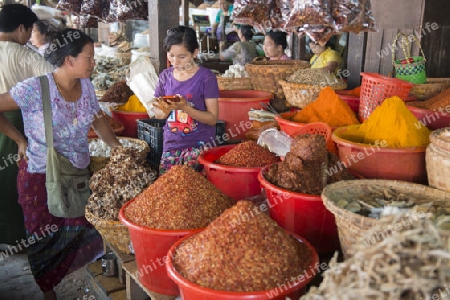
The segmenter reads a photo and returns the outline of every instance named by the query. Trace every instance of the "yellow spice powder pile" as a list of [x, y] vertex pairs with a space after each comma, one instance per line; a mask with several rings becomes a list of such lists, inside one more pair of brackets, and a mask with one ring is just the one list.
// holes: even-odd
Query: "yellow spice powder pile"
[[347, 130], [339, 135], [344, 139], [367, 144], [373, 144], [377, 141], [386, 140], [388, 147], [426, 147], [429, 143], [429, 138], [430, 132], [428, 128], [424, 126], [418, 120], [407, 108], [402, 100], [397, 95], [384, 100], [382, 104], [373, 111], [369, 118], [365, 120], [363, 124], [347, 127]]

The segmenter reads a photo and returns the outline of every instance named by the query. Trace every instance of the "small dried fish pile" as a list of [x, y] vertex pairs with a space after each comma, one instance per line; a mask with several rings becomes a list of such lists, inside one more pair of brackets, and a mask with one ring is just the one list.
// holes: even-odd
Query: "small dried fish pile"
[[124, 65], [118, 58], [114, 57], [106, 57], [100, 56], [96, 58], [96, 65], [92, 73], [91, 79], [94, 86], [95, 90], [104, 91], [109, 89], [114, 83], [119, 81], [126, 80], [126, 75], [129, 69], [129, 65]]
[[312, 85], [324, 85], [324, 86], [328, 85], [339, 84], [343, 82], [338, 79], [332, 74], [325, 70], [319, 69], [313, 69], [307, 68], [309, 69], [300, 69], [296, 71], [290, 76], [285, 80], [293, 83], [298, 83]]
[[137, 150], [125, 147], [114, 147], [111, 151], [111, 158], [106, 167], [94, 173], [90, 180], [90, 186], [92, 193], [88, 201], [86, 208], [92, 214], [102, 219], [117, 221], [119, 212], [121, 208], [126, 202], [139, 194], [150, 184], [157, 178], [156, 172], [149, 167], [140, 157]]
[[[447, 288], [450, 277], [450, 257], [448, 240], [443, 238], [429, 219], [425, 217], [414, 222], [404, 223], [400, 219], [408, 218], [408, 214], [397, 214], [399, 215], [385, 217], [351, 248], [356, 252], [353, 257], [341, 263], [336, 263], [337, 255], [329, 263], [330, 268], [324, 272], [324, 279], [319, 287], [314, 287], [300, 300], [354, 300], [402, 300], [441, 299], [442, 293]], [[392, 231], [392, 234], [381, 241], [368, 246], [365, 241], [393, 226], [398, 230]], [[398, 223], [403, 225], [398, 227]]]
[[378, 219], [382, 216], [403, 211], [413, 211], [425, 213], [431, 213], [433, 221], [435, 222], [439, 229], [450, 230], [450, 206], [446, 206], [444, 199], [437, 202], [435, 198], [429, 197], [425, 194], [409, 193], [400, 191], [394, 188], [389, 188], [373, 185], [367, 185], [362, 187], [356, 192], [355, 190], [349, 191], [336, 191], [334, 199], [335, 204], [339, 207], [358, 214]]

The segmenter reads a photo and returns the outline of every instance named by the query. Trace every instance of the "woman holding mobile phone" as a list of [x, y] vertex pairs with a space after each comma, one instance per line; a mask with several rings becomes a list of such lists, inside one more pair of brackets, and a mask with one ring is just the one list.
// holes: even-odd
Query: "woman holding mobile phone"
[[168, 31], [168, 35], [164, 41], [164, 46], [167, 52], [167, 56], [172, 66], [161, 73], [155, 92], [154, 110], [155, 118], [160, 119], [167, 119], [163, 134], [164, 138], [163, 149], [160, 165], [160, 175], [166, 172], [174, 165], [187, 165], [198, 171], [202, 171], [202, 166], [198, 163], [197, 158], [205, 150], [205, 144], [211, 144], [215, 137], [215, 127], [218, 120], [219, 109], [218, 104], [219, 91], [216, 76], [208, 69], [197, 64], [194, 60], [198, 56], [199, 48], [195, 32], [191, 27], [179, 26]]

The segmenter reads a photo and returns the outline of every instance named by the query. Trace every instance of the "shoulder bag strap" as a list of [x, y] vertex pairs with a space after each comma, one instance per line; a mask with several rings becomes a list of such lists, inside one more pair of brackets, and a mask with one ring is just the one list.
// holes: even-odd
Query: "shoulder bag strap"
[[53, 147], [53, 131], [51, 111], [50, 96], [49, 87], [49, 83], [48, 79], [46, 75], [44, 75], [39, 77], [41, 86], [41, 92], [43, 104], [44, 121], [45, 129], [45, 134], [47, 146], [49, 148]]

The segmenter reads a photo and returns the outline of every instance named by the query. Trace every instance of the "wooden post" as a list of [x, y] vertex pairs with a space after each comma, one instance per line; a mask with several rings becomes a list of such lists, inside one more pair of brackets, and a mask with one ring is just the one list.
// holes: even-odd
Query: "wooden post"
[[174, 17], [174, 14], [179, 16], [179, 1], [148, 0], [149, 24], [149, 33], [151, 60], [157, 72], [160, 73], [166, 68], [167, 54], [163, 46], [163, 42], [167, 34], [167, 30], [168, 30], [179, 25], [179, 17]]
[[363, 65], [365, 57], [364, 52], [365, 54], [365, 36], [364, 31], [358, 34], [350, 33], [349, 38], [348, 45], [348, 49], [347, 68], [349, 73], [348, 80], [348, 89], [352, 89], [360, 85], [360, 74], [363, 69]]
[[181, 0], [182, 13], [183, 23], [184, 26], [189, 26], [189, 0]]

